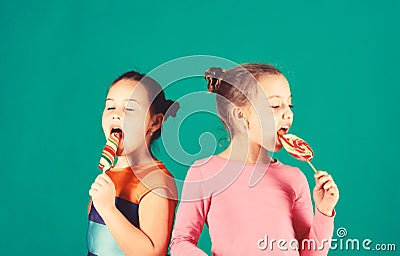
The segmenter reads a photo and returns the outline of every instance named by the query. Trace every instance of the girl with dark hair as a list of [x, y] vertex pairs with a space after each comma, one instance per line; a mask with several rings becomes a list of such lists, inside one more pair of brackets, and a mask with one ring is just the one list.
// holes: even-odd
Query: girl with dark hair
[[117, 162], [111, 169], [97, 177], [91, 186], [89, 192], [91, 199], [89, 206], [89, 222], [87, 236], [88, 255], [166, 255], [173, 223], [177, 197], [177, 193], [174, 179], [164, 165], [153, 156], [150, 149], [152, 142], [160, 136], [162, 124], [168, 115], [175, 115], [178, 104], [166, 99], [161, 86], [151, 78], [139, 73], [132, 71], [122, 75], [111, 84], [105, 102], [105, 107], [102, 118], [102, 126], [106, 139], [112, 133], [119, 133], [121, 138], [116, 149]]

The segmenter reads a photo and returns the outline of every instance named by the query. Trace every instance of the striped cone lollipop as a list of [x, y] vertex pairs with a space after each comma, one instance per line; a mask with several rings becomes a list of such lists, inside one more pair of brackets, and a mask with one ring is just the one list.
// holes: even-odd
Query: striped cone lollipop
[[311, 161], [314, 155], [314, 154], [310, 146], [302, 139], [292, 134], [283, 134], [279, 136], [280, 142], [287, 152], [298, 160], [307, 162], [312, 168], [316, 173], [317, 171], [310, 161]]
[[116, 153], [121, 137], [121, 132], [117, 131], [113, 131], [108, 138], [105, 146], [102, 152], [102, 153], [98, 167], [99, 167], [99, 169], [103, 171], [103, 173], [111, 168], [114, 164]]

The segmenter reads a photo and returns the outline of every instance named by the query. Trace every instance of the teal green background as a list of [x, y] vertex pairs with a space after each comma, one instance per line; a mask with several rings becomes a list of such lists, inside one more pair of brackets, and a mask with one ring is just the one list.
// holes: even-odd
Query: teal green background
[[[97, 163], [105, 140], [101, 128], [101, 117], [106, 91], [111, 81], [123, 72], [133, 68], [146, 73], [166, 61], [189, 55], [203, 54], [219, 56], [239, 63], [253, 61], [275, 64], [286, 75], [292, 87], [295, 121], [292, 131], [308, 141], [316, 153], [313, 163], [318, 168], [331, 172], [340, 188], [341, 197], [337, 207], [336, 227], [346, 227], [349, 238], [370, 239], [377, 243], [395, 243], [400, 247], [399, 230], [400, 224], [398, 148], [400, 142], [397, 136], [400, 112], [398, 107], [400, 42], [398, 14], [400, 10], [399, 1], [312, 1], [207, 1], [189, 2], [143, 1], [0, 1], [0, 79], [2, 91], [0, 103], [3, 141], [0, 150], [3, 166], [0, 181], [1, 206], [0, 211], [0, 255], [86, 255], [85, 238], [87, 219], [88, 188], [98, 172]], [[180, 131], [183, 148], [194, 154], [200, 150], [198, 136], [206, 130], [222, 137], [217, 120], [211, 115], [204, 114], [196, 118], [189, 118]], [[207, 85], [201, 77], [183, 81], [167, 91], [167, 96], [176, 100], [185, 92], [204, 91]], [[184, 179], [188, 167], [173, 162], [160, 146], [157, 154], [177, 178]], [[312, 171], [307, 165], [289, 157], [284, 151], [276, 155], [282, 162], [301, 167], [313, 187]], [[341, 251], [331, 251], [329, 255], [396, 255], [396, 253]], [[210, 253], [209, 236], [204, 232], [198, 246]], [[214, 104], [211, 98], [203, 104]]]

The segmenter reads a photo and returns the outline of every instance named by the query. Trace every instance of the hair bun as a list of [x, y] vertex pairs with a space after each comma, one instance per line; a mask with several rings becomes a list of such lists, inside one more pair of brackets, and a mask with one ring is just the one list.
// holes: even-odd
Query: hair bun
[[222, 77], [225, 72], [225, 70], [215, 67], [214, 67], [207, 69], [205, 72], [205, 78], [208, 82], [208, 91], [215, 93], [217, 93], [219, 87], [221, 82]]
[[165, 108], [164, 117], [166, 120], [169, 116], [176, 117], [177, 111], [178, 111], [180, 107], [179, 103], [172, 100], [166, 100], [165, 105], [166, 103]]

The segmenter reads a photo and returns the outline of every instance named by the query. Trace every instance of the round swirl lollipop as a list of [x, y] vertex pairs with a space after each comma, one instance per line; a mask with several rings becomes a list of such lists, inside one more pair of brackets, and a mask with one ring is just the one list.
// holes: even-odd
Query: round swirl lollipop
[[111, 168], [114, 164], [116, 153], [121, 137], [121, 132], [117, 131], [113, 131], [108, 138], [105, 146], [102, 152], [102, 153], [98, 167], [103, 173]]
[[310, 161], [311, 161], [314, 155], [314, 154], [310, 146], [302, 139], [292, 134], [283, 134], [279, 136], [280, 142], [287, 152], [298, 160], [307, 162], [316, 173], [317, 171]]

